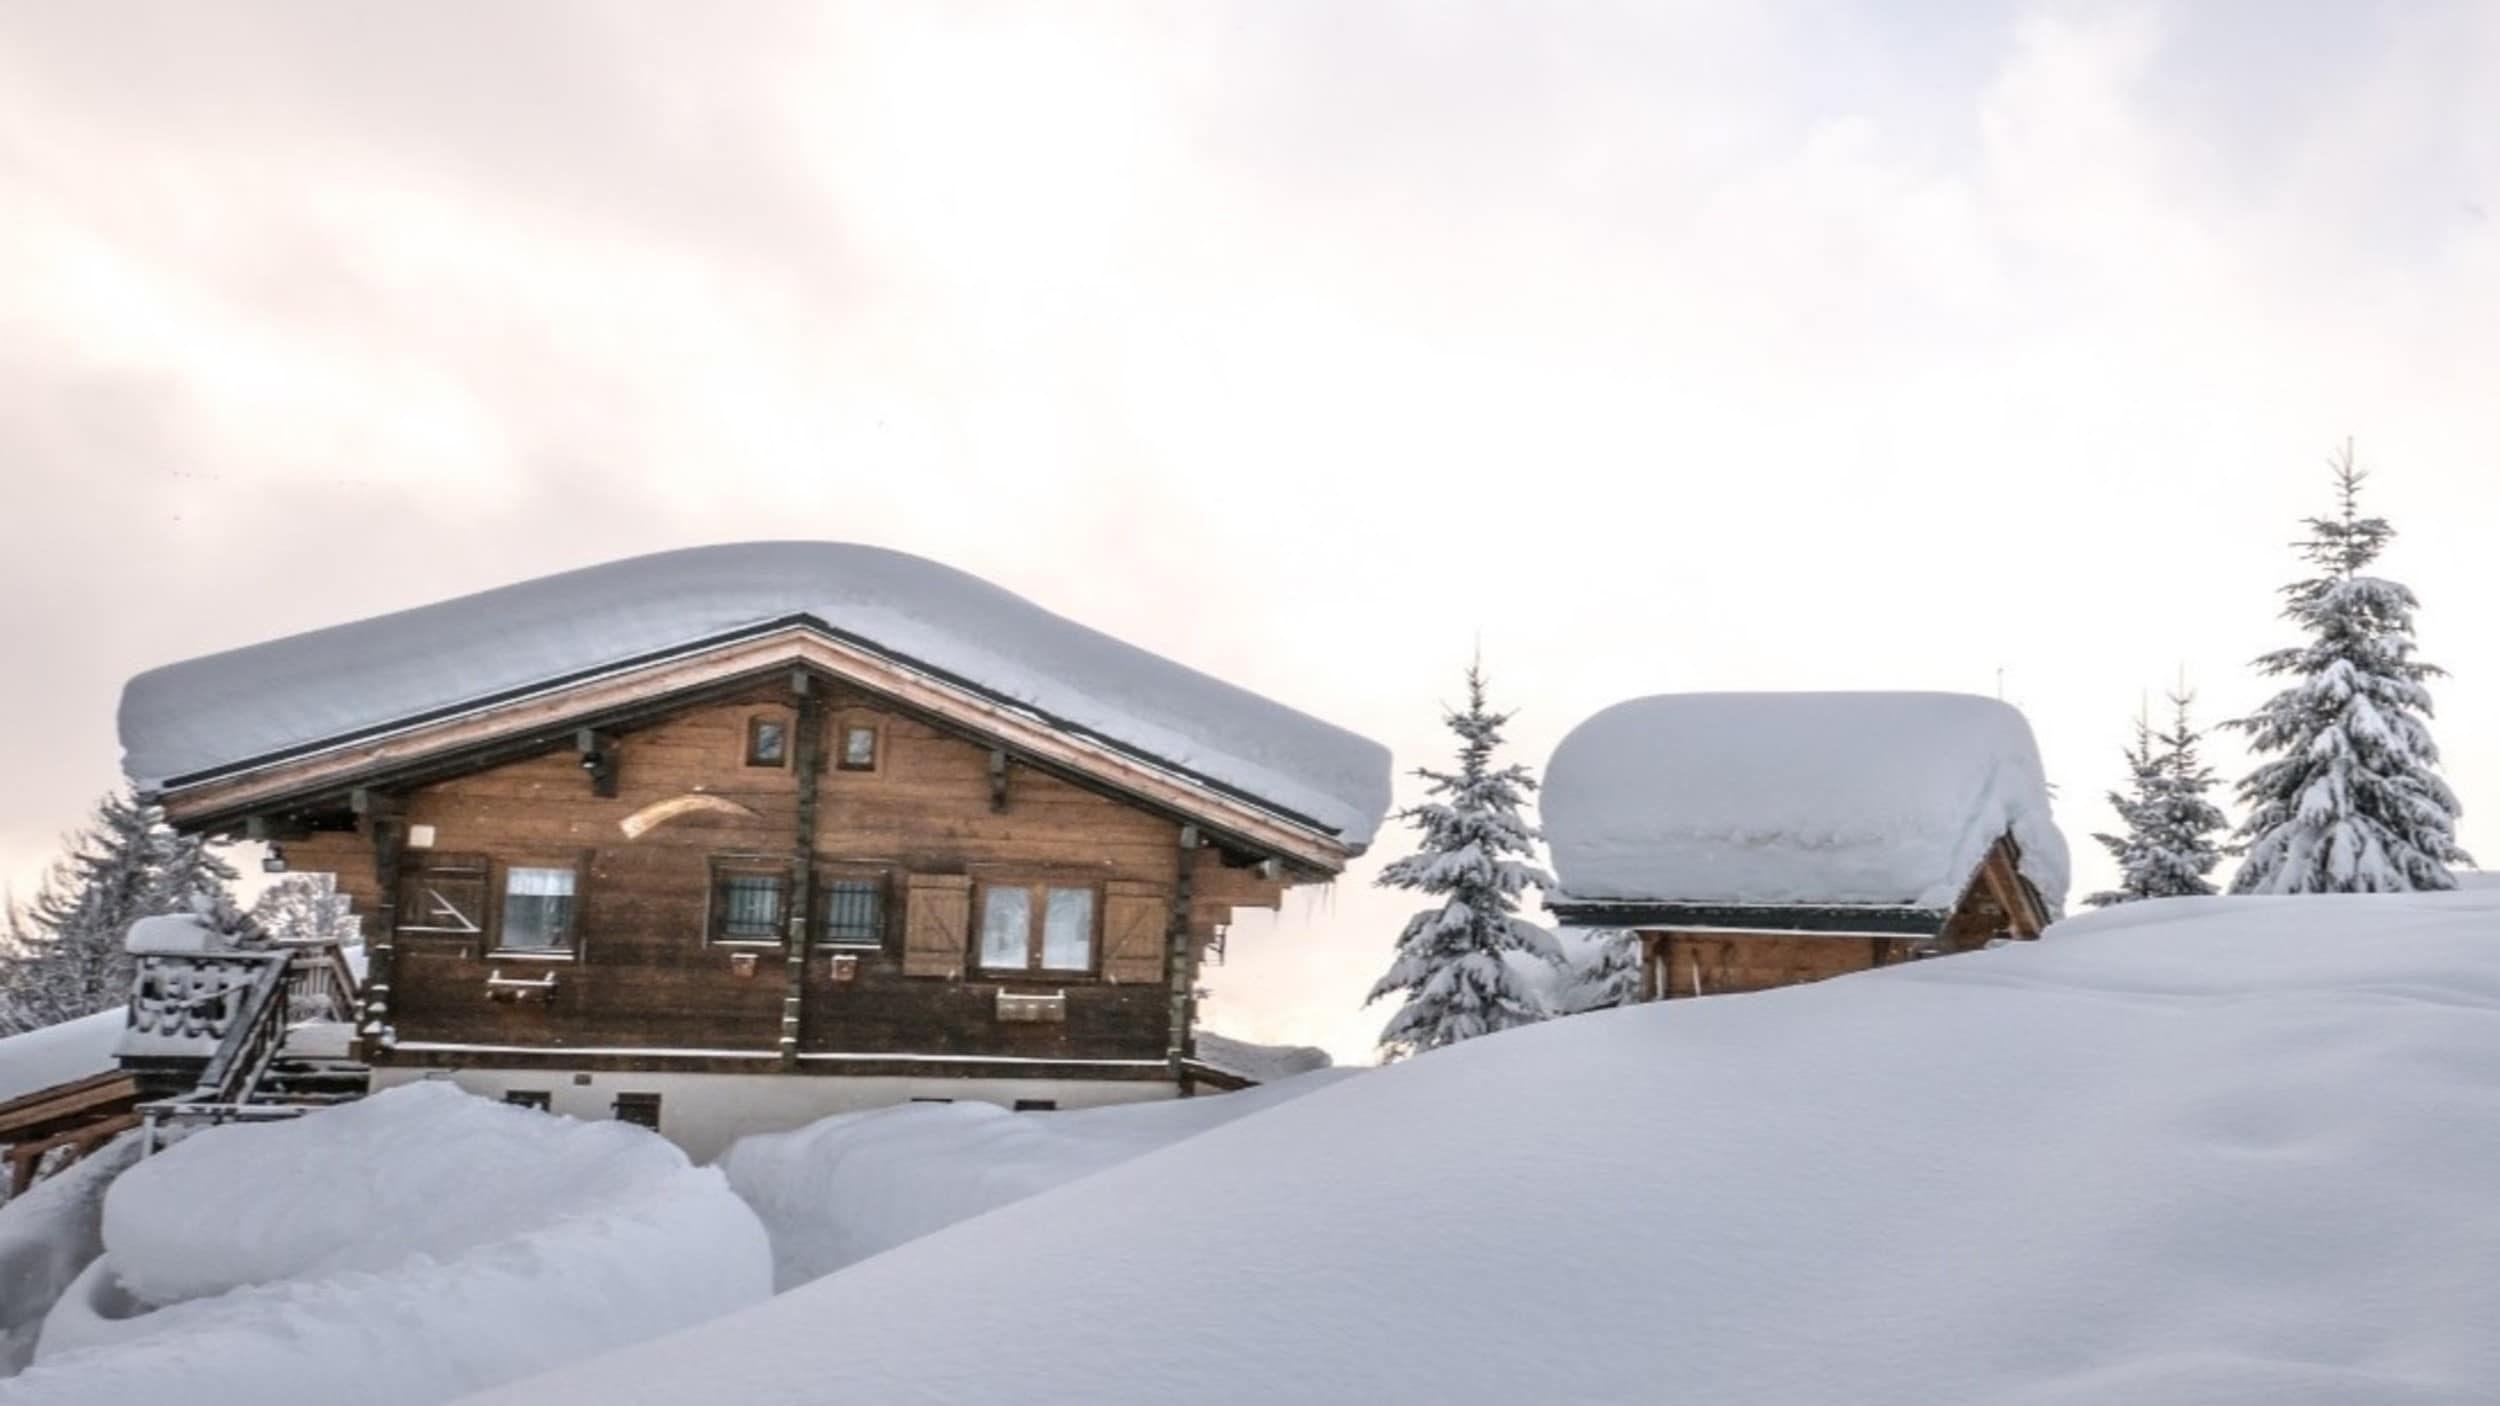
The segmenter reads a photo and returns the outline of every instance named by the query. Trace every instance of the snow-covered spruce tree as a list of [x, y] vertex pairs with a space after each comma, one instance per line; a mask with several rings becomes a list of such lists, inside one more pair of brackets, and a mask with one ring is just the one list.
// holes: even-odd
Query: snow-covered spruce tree
[[2201, 896], [2217, 892], [2210, 877], [2223, 856], [2222, 836], [2229, 826], [2225, 814], [2208, 797], [2218, 778], [2203, 762], [2198, 749], [2204, 734], [2193, 726], [2191, 715], [2194, 694], [2184, 690], [2168, 695], [2174, 712], [2170, 729], [2153, 735], [2159, 768], [2155, 802], [2143, 828], [2148, 847], [2143, 867], [2143, 886], [2152, 897]]
[[110, 1008], [128, 1000], [133, 966], [125, 946], [129, 927], [139, 918], [180, 911], [232, 912], [233, 903], [224, 885], [234, 871], [194, 839], [174, 835], [155, 810], [116, 792], [101, 799], [89, 825], [69, 839], [67, 856], [56, 865], [12, 931], [12, 951], [0, 960], [0, 1010], [19, 1029], [38, 1028]]
[[279, 943], [309, 943], [327, 940], [351, 944], [360, 939], [350, 897], [337, 891], [335, 875], [328, 873], [288, 873], [269, 886], [255, 902], [251, 915], [260, 931]]
[[2107, 849], [2120, 868], [2119, 887], [2092, 893], [2084, 899], [2086, 906], [2099, 907], [2156, 896], [2150, 881], [2150, 846], [2147, 832], [2159, 800], [2161, 768], [2154, 751], [2152, 727], [2141, 709], [2133, 723], [2133, 740], [2124, 753], [2130, 777], [2126, 791], [2109, 791], [2106, 798], [2124, 826], [2123, 834], [2095, 833], [2093, 839]]
[[1383, 1057], [1391, 1060], [1542, 1019], [1548, 1014], [1537, 994], [1505, 963], [1504, 952], [1518, 951], [1559, 966], [1562, 955], [1550, 932], [1517, 915], [1519, 894], [1530, 886], [1551, 887], [1551, 877], [1531, 860], [1538, 836], [1520, 812], [1535, 783], [1524, 766], [1495, 767], [1493, 758], [1509, 715], [1488, 711], [1481, 665], [1472, 663], [1467, 673], [1468, 702], [1464, 711], [1445, 711], [1445, 722], [1461, 740], [1455, 772], [1418, 769], [1431, 799], [1398, 814], [1422, 834], [1419, 851], [1387, 865], [1378, 882], [1384, 887], [1416, 891], [1439, 900], [1404, 925], [1391, 966], [1367, 997], [1366, 1005], [1396, 994], [1404, 1000], [1381, 1034]]
[[2109, 799], [2128, 827], [2124, 835], [2096, 834], [2094, 838], [2112, 853], [2121, 870], [2120, 887], [2090, 895], [2084, 901], [2093, 907], [2149, 898], [2209, 895], [2216, 891], [2209, 877], [2222, 855], [2217, 837], [2228, 821], [2206, 795], [2217, 781], [2196, 750], [2203, 736], [2191, 723], [2192, 693], [2170, 693], [2174, 721], [2167, 731], [2155, 731], [2141, 712], [2136, 720], [2134, 743], [2126, 752], [2131, 778], [2127, 793], [2110, 792]]
[[1583, 945], [1575, 962], [1562, 1013], [1573, 1014], [1616, 1007], [1634, 1002], [1639, 997], [1641, 944], [1638, 934], [1626, 929], [1598, 929], [1579, 934]]
[[2237, 787], [2250, 810], [2239, 832], [2246, 857], [2231, 886], [2235, 892], [2281, 894], [2452, 889], [2451, 865], [2471, 862], [2454, 838], [2458, 800], [2437, 773], [2438, 753], [2426, 723], [2433, 710], [2426, 683], [2444, 672], [2414, 658], [2414, 593], [2399, 583], [2365, 573], [2395, 534], [2385, 518], [2361, 516], [2357, 499], [2365, 475], [2355, 467], [2349, 440], [2332, 461], [2339, 503], [2336, 515], [2308, 519], [2309, 536], [2299, 548], [2318, 573], [2284, 588], [2284, 616], [2307, 632], [2307, 642], [2261, 656], [2255, 663], [2265, 675], [2293, 680], [2254, 715], [2225, 724], [2247, 733], [2261, 762]]

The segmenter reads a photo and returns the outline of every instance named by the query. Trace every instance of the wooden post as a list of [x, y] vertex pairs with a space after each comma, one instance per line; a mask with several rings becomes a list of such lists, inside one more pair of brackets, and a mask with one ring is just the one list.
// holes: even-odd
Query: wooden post
[[360, 788], [351, 793], [351, 807], [362, 819], [374, 847], [377, 894], [375, 921], [377, 930], [368, 937], [368, 968], [364, 991], [364, 1011], [357, 1030], [357, 1052], [364, 1063], [377, 1063], [386, 1046], [395, 955], [395, 933], [405, 830], [397, 797]]
[[1004, 748], [992, 748], [989, 755], [988, 770], [990, 789], [990, 807], [995, 814], [1007, 811], [1009, 800], [1009, 757]]
[[823, 756], [822, 737], [825, 723], [822, 697], [804, 671], [793, 671], [792, 686], [798, 697], [793, 759], [797, 792], [796, 825], [792, 858], [785, 984], [778, 1047], [781, 1068], [792, 1071], [797, 1067], [804, 1012], [806, 965], [810, 949], [811, 896]]
[[1185, 823], [1179, 830], [1176, 873], [1168, 931], [1167, 968], [1170, 985], [1170, 1031], [1167, 1055], [1171, 1076], [1185, 1096], [1195, 1092], [1185, 1062], [1195, 1053], [1191, 1028], [1194, 1017], [1195, 952], [1191, 933], [1192, 881], [1200, 837], [1197, 826]]

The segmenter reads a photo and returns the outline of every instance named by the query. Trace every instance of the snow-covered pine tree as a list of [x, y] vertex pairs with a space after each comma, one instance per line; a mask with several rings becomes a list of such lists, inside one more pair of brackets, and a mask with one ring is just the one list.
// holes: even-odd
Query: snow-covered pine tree
[[2154, 750], [2153, 732], [2146, 713], [2140, 709], [2133, 723], [2133, 740], [2124, 753], [2129, 773], [2127, 790], [2107, 792], [2108, 802], [2125, 827], [2123, 834], [2095, 833], [2093, 839], [2109, 851], [2121, 870], [2119, 887], [2090, 894], [2083, 901], [2087, 906], [2098, 907], [2158, 896], [2151, 883], [2151, 847], [2147, 832], [2152, 824], [2160, 798], [2162, 768]]
[[2193, 726], [2191, 715], [2194, 694], [2183, 687], [2168, 696], [2174, 712], [2170, 729], [2153, 734], [2159, 771], [2156, 798], [2143, 830], [2147, 844], [2142, 883], [2148, 897], [2209, 896], [2217, 891], [2210, 877], [2222, 857], [2221, 835], [2229, 828], [2226, 816], [2207, 796], [2218, 780], [2197, 751], [2204, 734]]
[[2413, 614], [2419, 602], [2405, 585], [2365, 573], [2395, 534], [2386, 519], [2360, 515], [2357, 495], [2364, 480], [2348, 440], [2331, 462], [2339, 499], [2336, 515], [2308, 519], [2309, 537], [2298, 546], [2317, 574], [2284, 587], [2284, 615], [2309, 634], [2306, 643], [2266, 654], [2255, 661], [2262, 674], [2294, 680], [2253, 715], [2225, 724], [2248, 734], [2261, 762], [2237, 787], [2250, 810], [2239, 832], [2247, 857], [2231, 884], [2234, 892], [2279, 894], [2447, 889], [2455, 885], [2449, 866], [2471, 862], [2453, 838], [2459, 802], [2437, 772], [2438, 751], [2426, 723], [2433, 710], [2426, 683], [2444, 672], [2414, 657]]
[[1445, 723], [1460, 739], [1457, 771], [1418, 770], [1432, 799], [1398, 813], [1422, 834], [1419, 851], [1387, 865], [1378, 882], [1384, 887], [1422, 892], [1440, 901], [1409, 919], [1399, 938], [1392, 964], [1367, 997], [1366, 1005], [1396, 994], [1405, 999], [1380, 1036], [1384, 1059], [1394, 1059], [1542, 1019], [1548, 1014], [1539, 998], [1509, 967], [1502, 954], [1516, 950], [1559, 965], [1562, 955], [1550, 932], [1517, 915], [1519, 894], [1530, 886], [1551, 887], [1551, 877], [1531, 860], [1538, 835], [1520, 812], [1535, 783], [1525, 766], [1495, 767], [1493, 759], [1509, 714], [1488, 711], [1481, 664], [1467, 671], [1468, 706], [1445, 712]]
[[273, 940], [282, 943], [309, 943], [327, 940], [350, 944], [361, 940], [350, 897], [337, 891], [335, 875], [328, 873], [288, 873], [270, 885], [255, 902], [251, 915], [260, 930]]
[[0, 1017], [21, 1030], [58, 1023], [119, 1005], [129, 998], [133, 964], [125, 947], [129, 926], [139, 918], [183, 910], [230, 914], [234, 903], [224, 885], [234, 871], [194, 839], [173, 834], [157, 811], [116, 792], [101, 799], [90, 825], [68, 839], [68, 855], [56, 865], [11, 931], [11, 952], [0, 958]]
[[1563, 1013], [1573, 1014], [1631, 1004], [1639, 998], [1641, 943], [1637, 933], [1623, 929], [1598, 929], [1579, 934], [1581, 945]]

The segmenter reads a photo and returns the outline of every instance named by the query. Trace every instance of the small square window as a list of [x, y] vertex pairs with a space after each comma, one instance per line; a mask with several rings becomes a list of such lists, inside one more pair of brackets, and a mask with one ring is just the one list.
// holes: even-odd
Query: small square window
[[880, 947], [884, 939], [882, 884], [874, 879], [837, 879], [827, 884], [824, 891], [825, 917], [824, 942], [830, 945], [852, 947]]
[[876, 769], [878, 748], [878, 729], [870, 724], [847, 724], [843, 730], [839, 769], [855, 771], [872, 771]]
[[618, 1093], [613, 1105], [614, 1116], [617, 1121], [630, 1123], [656, 1131], [660, 1128], [661, 1095], [654, 1093], [626, 1093]]
[[544, 1090], [515, 1090], [506, 1090], [502, 1101], [506, 1104], [543, 1111], [551, 1111], [551, 1092]]
[[570, 945], [573, 919], [576, 875], [572, 869], [514, 866], [506, 868], [501, 926], [497, 945], [500, 950], [529, 952], [562, 950]]
[[717, 941], [774, 941], [781, 938], [788, 882], [786, 875], [772, 873], [724, 871], [714, 874], [714, 914], [713, 935]]
[[747, 765], [780, 768], [786, 760], [788, 745], [788, 730], [784, 722], [775, 718], [758, 716], [749, 719], [747, 745]]

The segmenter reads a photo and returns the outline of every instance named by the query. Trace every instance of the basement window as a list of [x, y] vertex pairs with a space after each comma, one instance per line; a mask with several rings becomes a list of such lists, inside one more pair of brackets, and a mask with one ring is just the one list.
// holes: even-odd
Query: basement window
[[661, 1094], [622, 1092], [617, 1095], [613, 1105], [613, 1114], [617, 1121], [634, 1124], [657, 1132], [660, 1126]]
[[503, 1096], [503, 1102], [510, 1105], [542, 1111], [551, 1111], [551, 1092], [546, 1090], [524, 1090], [516, 1089], [506, 1091]]

